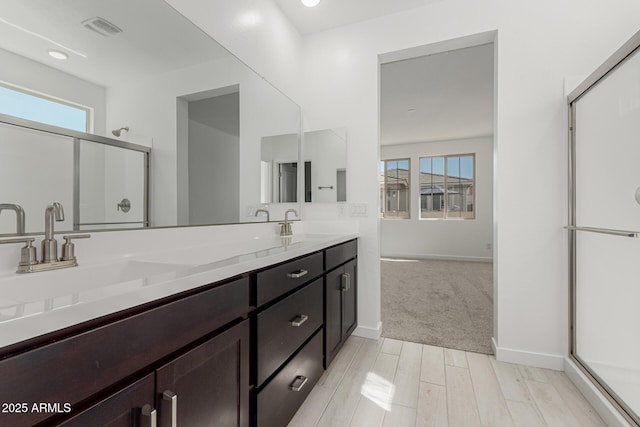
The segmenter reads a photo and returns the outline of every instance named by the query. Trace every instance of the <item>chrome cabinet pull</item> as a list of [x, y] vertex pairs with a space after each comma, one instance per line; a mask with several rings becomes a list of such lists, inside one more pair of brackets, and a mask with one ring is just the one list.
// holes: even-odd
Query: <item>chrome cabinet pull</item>
[[297, 271], [289, 273], [286, 275], [290, 278], [292, 278], [296, 279], [304, 276], [308, 274], [308, 271], [303, 269]]
[[289, 389], [296, 392], [302, 391], [301, 390], [307, 382], [308, 378], [304, 376], [300, 375], [301, 376], [296, 376], [296, 377], [293, 382], [289, 385]]
[[299, 327], [303, 325], [309, 318], [307, 315], [302, 314], [297, 316], [293, 319], [290, 322], [291, 326], [294, 327]]
[[151, 427], [157, 427], [157, 412], [151, 405], [147, 404], [143, 406], [141, 410], [141, 414], [143, 417], [148, 419], [148, 426]]
[[177, 427], [177, 400], [178, 396], [170, 390], [165, 390], [162, 397], [163, 401], [163, 404], [169, 407], [171, 419], [171, 427]]
[[349, 290], [351, 285], [350, 275], [349, 273], [345, 273], [341, 275], [341, 290], [345, 292]]

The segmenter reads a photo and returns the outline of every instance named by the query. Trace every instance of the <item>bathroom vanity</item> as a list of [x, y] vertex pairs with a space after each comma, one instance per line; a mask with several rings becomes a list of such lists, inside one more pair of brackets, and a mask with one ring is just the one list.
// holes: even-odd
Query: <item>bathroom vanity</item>
[[[52, 320], [52, 330], [10, 343], [5, 341], [0, 349], [0, 404], [0, 425], [7, 426], [51, 425], [78, 426], [286, 426], [348, 336], [356, 328], [357, 280], [357, 239], [352, 235], [296, 237], [292, 240], [270, 239], [277, 244], [207, 264], [194, 265], [143, 283], [137, 291], [78, 303], [0, 322], [0, 331], [11, 331], [12, 324], [20, 324], [23, 335], [36, 317], [76, 311], [69, 319], [87, 317], [83, 322]], [[90, 308], [101, 304], [119, 308], [95, 317]], [[120, 305], [125, 298], [130, 306]]]

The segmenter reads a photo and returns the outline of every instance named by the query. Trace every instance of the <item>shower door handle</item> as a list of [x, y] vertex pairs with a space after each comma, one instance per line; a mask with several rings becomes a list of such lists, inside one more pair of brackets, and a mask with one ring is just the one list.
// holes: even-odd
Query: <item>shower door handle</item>
[[573, 231], [582, 231], [596, 233], [618, 236], [636, 238], [640, 235], [640, 231], [632, 231], [615, 229], [611, 229], [590, 227], [571, 226], [567, 226], [563, 228]]

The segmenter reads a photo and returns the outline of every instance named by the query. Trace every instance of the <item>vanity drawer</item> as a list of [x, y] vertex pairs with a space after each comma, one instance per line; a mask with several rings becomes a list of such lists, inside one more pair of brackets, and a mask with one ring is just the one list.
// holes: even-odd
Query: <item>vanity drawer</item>
[[323, 256], [321, 251], [304, 257], [293, 260], [257, 273], [257, 305], [259, 306], [309, 281], [323, 273]]
[[305, 346], [264, 389], [259, 392], [257, 398], [257, 415], [258, 427], [267, 427], [271, 426], [278, 427], [286, 426], [310, 392], [323, 373], [322, 360], [323, 345], [322, 340], [322, 329]]
[[356, 239], [334, 246], [325, 250], [325, 256], [326, 272], [345, 262], [357, 256], [357, 241]]
[[[0, 390], [0, 402], [27, 402], [30, 408], [34, 402], [58, 402], [69, 403], [73, 406], [80, 402], [135, 373], [232, 321], [245, 316], [249, 310], [249, 278], [243, 278], [192, 295], [106, 325], [38, 348], [0, 361], [0, 376], [2, 383]], [[52, 415], [44, 413], [30, 412], [26, 414], [0, 414], [0, 425], [33, 425]]]
[[257, 385], [261, 384], [309, 338], [323, 323], [323, 281], [321, 278], [261, 313], [257, 317], [258, 330], [257, 335]]

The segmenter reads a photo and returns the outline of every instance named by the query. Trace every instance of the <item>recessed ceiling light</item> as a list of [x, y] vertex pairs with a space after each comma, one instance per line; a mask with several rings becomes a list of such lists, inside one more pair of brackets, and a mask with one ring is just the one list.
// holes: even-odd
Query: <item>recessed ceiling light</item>
[[302, 4], [308, 7], [314, 7], [318, 5], [320, 1], [321, 0], [301, 0]]
[[60, 60], [64, 60], [68, 59], [69, 55], [61, 51], [51, 49], [47, 51], [49, 55], [50, 56], [56, 59]]
[[411, 108], [406, 111], [409, 113], [415, 113], [416, 111], [416, 109]]

